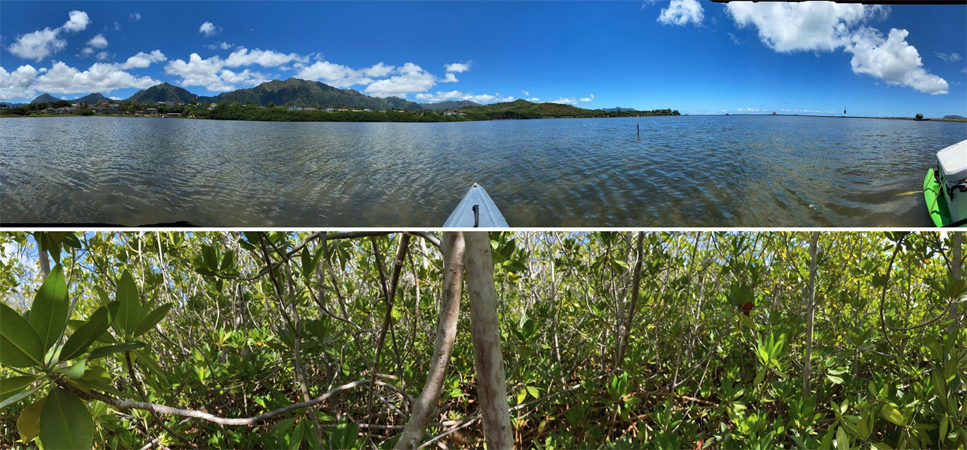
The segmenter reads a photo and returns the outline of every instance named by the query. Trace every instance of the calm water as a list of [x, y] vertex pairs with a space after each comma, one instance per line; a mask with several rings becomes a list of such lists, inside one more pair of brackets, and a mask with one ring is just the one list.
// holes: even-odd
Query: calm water
[[967, 138], [967, 124], [887, 120], [755, 116], [641, 118], [641, 139], [635, 135], [635, 118], [571, 119], [426, 124], [366, 123], [280, 123], [92, 117], [0, 119], [0, 222], [91, 222], [129, 225], [179, 221], [211, 226], [440, 226], [474, 181], [484, 185], [512, 226], [929, 226], [920, 184], [938, 149]]

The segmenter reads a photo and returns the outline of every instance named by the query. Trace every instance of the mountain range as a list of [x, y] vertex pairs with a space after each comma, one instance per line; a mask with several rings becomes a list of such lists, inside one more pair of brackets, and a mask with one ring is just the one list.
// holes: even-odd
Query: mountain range
[[[321, 107], [337, 107], [380, 110], [386, 109], [433, 110], [453, 109], [481, 105], [471, 101], [450, 101], [423, 104], [396, 97], [381, 98], [368, 96], [353, 89], [341, 89], [319, 82], [292, 78], [283, 81], [275, 80], [266, 82], [252, 88], [236, 90], [222, 93], [216, 96], [198, 96], [183, 88], [167, 83], [163, 83], [138, 91], [125, 101], [146, 103], [165, 102], [185, 103], [192, 102], [227, 104], [235, 103], [244, 104], [251, 103], [264, 106], [271, 104], [280, 106]], [[85, 102], [92, 103], [111, 100], [100, 94], [92, 94], [70, 101], [74, 103]], [[45, 93], [34, 99], [31, 103], [48, 102], [55, 102], [61, 99]]]
[[[89, 104], [93, 104], [112, 100], [99, 93], [92, 93], [72, 100], [66, 100], [73, 103], [81, 103], [85, 102]], [[65, 100], [45, 93], [32, 100], [31, 104], [43, 102], [52, 103], [63, 100]]]

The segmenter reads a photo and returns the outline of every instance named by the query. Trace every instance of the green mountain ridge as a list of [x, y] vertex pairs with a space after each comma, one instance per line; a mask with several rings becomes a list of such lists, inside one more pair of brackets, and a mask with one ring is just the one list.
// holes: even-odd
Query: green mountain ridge
[[31, 104], [42, 103], [40, 102], [53, 103], [64, 99], [55, 97], [50, 94], [44, 93], [34, 99], [29, 103]]
[[55, 97], [52, 95], [45, 93], [33, 99], [30, 103], [33, 104], [44, 102], [49, 103], [53, 103], [64, 100], [74, 103], [84, 103], [93, 104], [108, 101], [113, 101], [100, 93], [91, 93], [85, 96], [73, 99], [64, 99]]
[[421, 104], [423, 109], [432, 110], [437, 110], [458, 109], [462, 108], [478, 106], [483, 106], [480, 104], [472, 101], [466, 100], [460, 100], [458, 101], [445, 101], [434, 103], [429, 103]]
[[266, 82], [252, 88], [233, 91], [220, 94], [213, 99], [214, 103], [237, 103], [242, 104], [251, 103], [263, 106], [267, 106], [271, 103], [277, 106], [323, 107], [381, 110], [386, 109], [404, 109], [419, 110], [423, 107], [418, 103], [395, 97], [380, 98], [368, 96], [352, 89], [339, 89], [320, 82], [311, 81], [293, 78], [284, 81], [276, 80]]
[[137, 92], [126, 100], [130, 102], [139, 102], [143, 103], [154, 102], [167, 102], [184, 103], [196, 101], [201, 101], [203, 97], [199, 97], [185, 89], [180, 87], [174, 86], [168, 83], [163, 83]]

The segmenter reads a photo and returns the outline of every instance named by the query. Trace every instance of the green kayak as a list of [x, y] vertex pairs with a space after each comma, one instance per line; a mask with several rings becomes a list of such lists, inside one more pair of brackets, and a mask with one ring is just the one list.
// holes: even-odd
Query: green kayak
[[967, 227], [967, 182], [964, 178], [967, 174], [967, 141], [962, 141], [942, 150], [937, 153], [938, 161], [938, 167], [929, 169], [923, 181], [923, 188], [927, 211], [933, 224], [938, 227]]

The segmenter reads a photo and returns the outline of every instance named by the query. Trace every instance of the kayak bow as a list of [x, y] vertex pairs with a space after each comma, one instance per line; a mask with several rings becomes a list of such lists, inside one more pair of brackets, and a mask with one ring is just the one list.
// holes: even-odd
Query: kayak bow
[[474, 183], [444, 224], [443, 227], [450, 228], [505, 228], [509, 226], [494, 202], [482, 186]]

